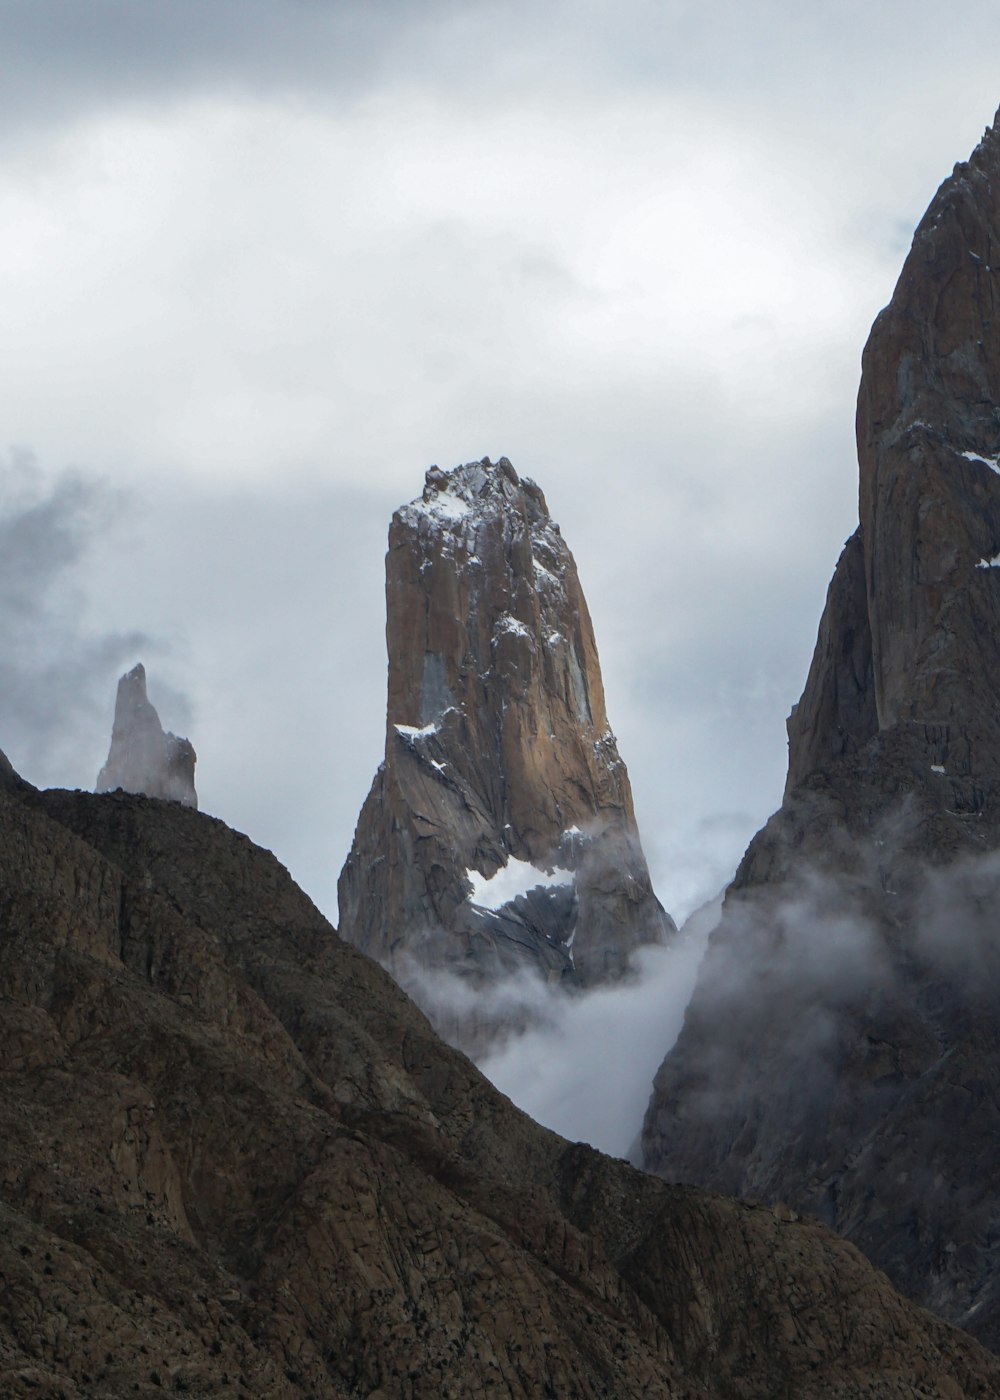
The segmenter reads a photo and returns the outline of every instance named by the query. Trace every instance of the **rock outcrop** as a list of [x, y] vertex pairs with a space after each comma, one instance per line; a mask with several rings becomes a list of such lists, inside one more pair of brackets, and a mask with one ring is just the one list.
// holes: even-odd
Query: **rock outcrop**
[[646, 1164], [664, 1176], [809, 1209], [860, 1245], [904, 1291], [1000, 1347], [1000, 1190], [995, 1169], [1000, 1127], [1000, 940], [996, 915], [1000, 889], [1000, 322], [1000, 125], [993, 125], [971, 158], [942, 185], [917, 231], [891, 302], [875, 322], [864, 357], [858, 412], [861, 523], [836, 566], [804, 695], [789, 720], [789, 776], [783, 807], [754, 840], [735, 879], [677, 1044], [657, 1076], [644, 1134]]
[[95, 791], [100, 792], [122, 790], [175, 801], [197, 808], [197, 796], [194, 784], [195, 750], [189, 741], [164, 731], [156, 710], [147, 697], [145, 668], [140, 663], [119, 679], [110, 749], [107, 760], [98, 775]]
[[341, 934], [405, 980], [415, 966], [488, 983], [525, 969], [584, 987], [623, 974], [637, 946], [661, 941], [675, 928], [654, 896], [637, 832], [628, 777], [607, 720], [594, 633], [574, 562], [539, 488], [503, 459], [428, 471], [422, 496], [393, 515], [386, 566], [388, 694], [385, 758], [363, 808], [339, 885]]
[[660, 1182], [537, 1127], [434, 1035], [426, 1020], [376, 964], [342, 942], [273, 857], [216, 821], [180, 805], [127, 794], [38, 793], [0, 768], [0, 1386], [4, 1397], [240, 1396], [273, 1400], [534, 1400], [541, 1396], [695, 1398], [994, 1396], [1000, 1393], [1000, 1363], [965, 1335], [902, 1300], [852, 1246], [789, 1211], [739, 1204]]

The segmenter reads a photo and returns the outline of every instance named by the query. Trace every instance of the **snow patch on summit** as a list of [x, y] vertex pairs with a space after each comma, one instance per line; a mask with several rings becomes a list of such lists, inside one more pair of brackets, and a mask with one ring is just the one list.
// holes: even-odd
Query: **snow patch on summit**
[[466, 517], [470, 512], [471, 508], [468, 503], [450, 492], [440, 492], [429, 502], [425, 503], [430, 513], [441, 515], [453, 519], [460, 519]]

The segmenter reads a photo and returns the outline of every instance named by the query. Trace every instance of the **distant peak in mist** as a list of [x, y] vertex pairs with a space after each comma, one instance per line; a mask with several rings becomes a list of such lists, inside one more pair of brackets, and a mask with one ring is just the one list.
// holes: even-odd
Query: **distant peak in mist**
[[157, 711], [148, 699], [145, 668], [140, 661], [119, 679], [113, 729], [108, 757], [98, 776], [95, 791], [102, 792], [119, 789], [180, 802], [185, 806], [197, 807], [197, 796], [194, 784], [196, 753], [190, 741], [163, 730]]

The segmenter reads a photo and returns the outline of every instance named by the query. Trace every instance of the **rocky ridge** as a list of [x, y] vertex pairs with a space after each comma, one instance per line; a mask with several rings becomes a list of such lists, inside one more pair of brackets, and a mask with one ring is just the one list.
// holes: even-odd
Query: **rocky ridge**
[[675, 928], [654, 896], [638, 837], [628, 776], [609, 726], [593, 629], [574, 562], [539, 488], [504, 459], [427, 472], [423, 496], [393, 514], [386, 565], [388, 692], [385, 756], [359, 818], [355, 840], [339, 881], [341, 934], [408, 982], [414, 969], [450, 973], [487, 985], [528, 969], [551, 981], [586, 986], [623, 975], [636, 948], [665, 939]]
[[140, 663], [120, 678], [118, 685], [111, 743], [107, 760], [98, 775], [95, 791], [102, 792], [120, 789], [179, 802], [197, 808], [197, 796], [194, 784], [195, 750], [189, 741], [163, 730], [157, 711], [148, 699], [144, 666]]
[[181, 805], [128, 794], [37, 793], [0, 762], [0, 1391], [12, 1400], [163, 1395], [393, 1400], [613, 1397], [983, 1397], [1000, 1394], [1000, 1363], [965, 1335], [902, 1300], [853, 1247], [791, 1212], [750, 1206], [667, 1185], [538, 1128], [434, 1035], [426, 1020], [378, 966], [341, 941], [274, 858], [220, 823]]
[[890, 305], [876, 319], [866, 350], [857, 412], [861, 523], [836, 565], [804, 694], [789, 720], [789, 770], [784, 805], [751, 845], [731, 889], [680, 1037], [657, 1077], [644, 1131], [645, 1163], [663, 1176], [808, 1209], [859, 1244], [904, 1291], [1000, 1347], [1000, 1194], [995, 1179], [1000, 1132], [1000, 950], [995, 915], [1000, 889], [1000, 422], [1000, 327], [994, 324], [1000, 274], [1000, 126], [993, 124], [972, 156], [943, 183], [918, 228]]

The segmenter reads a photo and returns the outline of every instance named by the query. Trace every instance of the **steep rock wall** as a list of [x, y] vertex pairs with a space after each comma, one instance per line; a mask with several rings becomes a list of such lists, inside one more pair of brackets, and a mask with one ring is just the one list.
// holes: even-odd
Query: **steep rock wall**
[[637, 946], [663, 940], [674, 928], [653, 894], [636, 827], [628, 776], [608, 724], [593, 628], [573, 559], [537, 485], [518, 476], [509, 462], [484, 460], [448, 471], [429, 470], [422, 497], [394, 513], [386, 562], [388, 695], [385, 757], [359, 819], [355, 840], [339, 882], [341, 934], [403, 977], [411, 964], [489, 982], [526, 968], [582, 987], [623, 974]]
[[805, 692], [789, 721], [789, 773], [784, 805], [752, 843], [727, 898], [678, 1041], [657, 1075], [644, 1129], [645, 1162], [663, 1176], [809, 1209], [860, 1245], [907, 1293], [1000, 1346], [1000, 1197], [994, 1164], [1000, 1132], [1000, 948], [995, 911], [1000, 901], [1000, 407], [1000, 328], [994, 318], [1000, 269], [1000, 127], [993, 125], [973, 155], [941, 187], [916, 233], [891, 303], [876, 320], [864, 357], [857, 418], [861, 527], [845, 548], [832, 581]]

